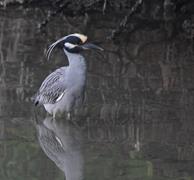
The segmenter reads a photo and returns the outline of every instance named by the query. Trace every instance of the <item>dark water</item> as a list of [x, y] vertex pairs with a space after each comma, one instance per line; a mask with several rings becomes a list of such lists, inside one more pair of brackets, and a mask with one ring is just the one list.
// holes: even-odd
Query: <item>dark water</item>
[[[70, 180], [152, 180], [190, 180], [194, 178], [194, 125], [193, 121], [194, 111], [194, 72], [193, 45], [189, 34], [181, 33], [171, 40], [165, 40], [166, 34], [165, 29], [139, 29], [130, 34], [123, 35], [115, 42], [106, 39], [110, 32], [115, 26], [118, 20], [111, 17], [92, 15], [86, 24], [86, 17], [69, 18], [59, 17], [53, 19], [44, 32], [40, 32], [37, 28], [42, 19], [43, 15], [39, 9], [28, 10], [24, 11], [13, 9], [9, 11], [1, 10], [0, 15], [0, 151], [0, 180], [59, 180], [64, 179], [64, 172]], [[80, 114], [74, 118], [74, 122], [67, 122], [62, 120], [56, 121], [46, 117], [43, 109], [34, 110], [30, 98], [36, 91], [47, 74], [66, 63], [63, 54], [56, 51], [51, 62], [46, 62], [44, 56], [44, 50], [52, 42], [62, 36], [73, 32], [85, 32], [92, 41], [99, 41], [105, 49], [104, 53], [89, 52], [85, 53], [88, 65], [88, 75], [86, 101]]]

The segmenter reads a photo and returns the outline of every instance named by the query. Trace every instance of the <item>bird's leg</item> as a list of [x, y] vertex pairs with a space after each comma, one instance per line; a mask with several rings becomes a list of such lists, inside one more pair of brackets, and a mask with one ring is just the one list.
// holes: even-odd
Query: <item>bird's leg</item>
[[67, 114], [67, 120], [71, 120], [71, 113], [69, 111]]
[[70, 122], [69, 123], [73, 124], [76, 128], [78, 125], [76, 121], [74, 121], [76, 120], [72, 118], [73, 116], [72, 117], [72, 112], [68, 112], [66, 115], [66, 120]]
[[57, 119], [56, 118], [56, 114], [54, 112], [53, 114], [53, 120]]

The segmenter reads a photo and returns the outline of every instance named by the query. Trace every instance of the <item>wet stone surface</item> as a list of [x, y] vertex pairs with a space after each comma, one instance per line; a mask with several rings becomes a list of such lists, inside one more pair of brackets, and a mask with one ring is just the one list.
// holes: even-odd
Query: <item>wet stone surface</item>
[[[188, 34], [180, 33], [170, 40], [166, 40], [166, 32], [163, 28], [149, 29], [139, 29], [129, 34], [124, 34], [116, 41], [107, 40], [106, 38], [112, 30], [114, 22], [110, 22], [108, 17], [100, 16], [101, 21], [97, 21], [98, 15], [93, 15], [87, 24], [83, 23], [84, 17], [74, 18], [60, 19], [55, 18], [48, 25], [45, 34], [39, 31], [38, 26], [42, 19], [41, 13], [37, 10], [22, 11], [18, 10], [12, 11], [1, 10], [0, 15], [0, 158], [0, 180], [44, 180], [59, 180], [64, 179], [64, 172], [68, 180], [77, 175], [73, 180], [107, 180], [111, 179], [122, 180], [173, 180], [194, 179], [194, 125], [193, 121], [194, 111], [194, 83], [193, 42]], [[67, 60], [62, 52], [56, 50], [49, 63], [45, 60], [44, 53], [45, 48], [53, 41], [67, 34], [75, 32], [85, 32], [91, 41], [98, 41], [105, 50], [103, 53], [87, 52], [83, 55], [87, 58], [88, 74], [86, 92], [86, 99], [80, 114], [74, 117], [74, 122], [67, 122], [63, 119], [56, 121], [46, 117], [44, 109], [36, 109], [36, 116], [30, 98], [37, 90], [44, 78], [55, 69], [66, 64]]]

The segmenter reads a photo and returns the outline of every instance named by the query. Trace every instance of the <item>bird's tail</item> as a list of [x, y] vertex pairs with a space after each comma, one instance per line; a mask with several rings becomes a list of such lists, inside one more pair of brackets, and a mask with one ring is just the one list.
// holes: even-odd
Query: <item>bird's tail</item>
[[33, 95], [31, 98], [32, 103], [33, 102], [35, 106], [38, 106], [39, 102], [37, 96], [37, 94]]

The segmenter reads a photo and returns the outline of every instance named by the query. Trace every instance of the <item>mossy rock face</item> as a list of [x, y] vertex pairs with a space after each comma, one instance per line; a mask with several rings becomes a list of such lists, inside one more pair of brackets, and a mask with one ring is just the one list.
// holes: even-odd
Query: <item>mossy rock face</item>
[[[102, 15], [107, 17], [111, 17], [110, 21], [114, 23], [114, 27], [112, 31], [112, 37], [110, 34], [110, 39], [115, 39], [115, 37], [125, 32], [129, 33], [133, 32], [137, 29], [142, 28], [158, 28], [164, 26], [168, 38], [171, 38], [179, 32], [183, 30], [186, 32], [191, 31], [193, 11], [192, 10], [194, 7], [194, 2], [190, 1], [184, 1], [162, 0], [137, 0], [139, 1], [131, 0], [130, 1], [124, 0], [117, 1], [111, 0], [72, 0], [51, 1], [41, 0], [0, 0], [0, 6], [4, 7], [22, 7], [27, 10], [30, 8], [38, 7], [45, 7], [48, 11], [47, 13], [43, 12], [45, 15], [45, 19], [40, 25], [40, 27], [44, 27], [51, 21], [53, 17], [57, 17], [62, 15], [71, 17], [85, 16], [85, 22], [87, 25], [87, 21], [93, 14], [98, 13], [98, 15]], [[118, 21], [115, 23], [115, 19], [118, 18]], [[102, 17], [99, 17], [100, 20]]]
[[189, 13], [192, 14], [192, 8], [194, 7], [194, 3], [191, 1], [184, 1], [162, 0], [164, 1], [158, 0], [141, 0], [137, 1], [133, 0], [122, 0], [118, 1], [110, 0], [69, 0], [53, 1], [39, 0], [41, 1], [35, 0], [1, 0], [0, 5], [5, 7], [11, 5], [23, 5], [28, 6], [32, 5], [37, 7], [41, 5], [44, 6], [51, 7], [51, 10], [55, 11], [55, 10], [65, 7], [64, 13], [69, 11], [70, 9], [74, 14], [74, 12], [81, 13], [89, 12], [89, 14], [91, 10], [95, 10], [100, 11], [103, 13], [106, 11], [121, 12], [125, 12], [132, 10], [136, 2], [140, 2], [138, 3], [141, 4], [141, 8], [137, 11], [138, 16], [144, 19], [147, 18], [158, 20], [160, 19], [171, 20], [176, 18], [181, 14]]
[[[87, 54], [89, 68], [87, 94], [88, 98], [84, 108], [84, 113], [80, 119], [81, 124], [89, 140], [92, 140], [98, 145], [88, 148], [88, 158], [86, 162], [87, 180], [104, 180], [102, 179], [127, 180], [189, 180], [193, 179], [194, 142], [193, 138], [194, 132], [193, 113], [194, 96], [193, 91], [194, 87], [193, 60], [193, 39], [189, 39], [184, 32], [170, 41], [166, 40], [167, 30], [171, 31], [169, 24], [174, 19], [173, 9], [171, 14], [164, 13], [163, 2], [145, 0], [141, 11], [136, 11], [136, 17], [126, 27], [135, 24], [142, 24], [130, 34], [118, 38], [119, 44], [110, 40], [101, 45], [111, 52], [105, 52], [105, 62], [101, 56], [93, 53]], [[46, 17], [47, 13], [40, 15], [40, 11], [36, 9], [25, 11], [25, 5], [23, 15], [17, 12], [23, 8], [16, 11], [8, 10], [12, 2], [19, 2], [18, 7], [24, 2], [30, 6], [38, 0], [27, 1], [2, 1], [8, 4], [6, 11], [2, 11], [0, 27], [2, 33], [1, 42], [1, 51], [5, 60], [4, 64], [5, 70], [5, 89], [1, 88], [0, 94], [1, 98], [0, 109], [2, 117], [0, 123], [1, 135], [6, 129], [5, 137], [13, 140], [0, 144], [1, 167], [0, 174], [0, 180], [32, 180], [39, 179], [56, 180], [63, 179], [63, 174], [43, 153], [40, 148], [35, 142], [34, 131], [31, 125], [24, 126], [29, 120], [31, 104], [28, 99], [29, 94], [33, 95], [46, 75], [57, 66], [57, 62], [53, 60], [53, 66], [43, 62], [43, 52], [47, 45], [63, 35], [72, 32], [77, 32], [77, 26], [92, 39], [105, 41], [107, 36], [118, 24], [133, 3], [122, 0], [120, 7], [117, 1], [108, 1], [104, 16], [102, 13], [104, 1], [73, 1], [68, 7], [70, 11], [76, 4], [80, 3], [75, 11], [82, 10], [88, 12], [89, 20], [87, 25], [83, 25], [84, 16], [73, 18], [68, 17], [69, 24], [63, 18], [63, 13], [48, 22], [47, 34], [37, 34], [37, 24]], [[115, 142], [122, 142], [130, 143], [121, 150], [114, 146]], [[88, 11], [93, 8], [100, 9], [99, 13], [93, 14]], [[125, 8], [121, 16], [116, 17], [117, 10]], [[49, 4], [52, 13], [56, 11], [55, 4]], [[185, 28], [189, 28], [193, 20], [185, 22]], [[160, 6], [158, 12], [152, 11], [156, 5]], [[112, 143], [112, 147], [106, 149], [107, 141]], [[116, 9], [114, 14], [108, 14], [111, 8]], [[15, 126], [18, 121], [22, 127]], [[8, 126], [9, 121], [15, 124]], [[4, 120], [3, 116], [10, 117]], [[186, 6], [193, 5], [188, 2]], [[123, 150], [126, 154], [122, 157]], [[64, 3], [69, 1], [59, 1]], [[19, 119], [20, 116], [25, 118]]]

